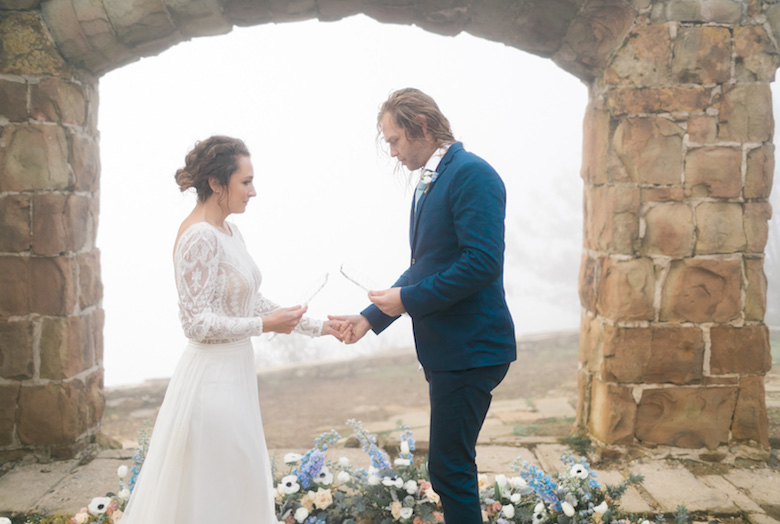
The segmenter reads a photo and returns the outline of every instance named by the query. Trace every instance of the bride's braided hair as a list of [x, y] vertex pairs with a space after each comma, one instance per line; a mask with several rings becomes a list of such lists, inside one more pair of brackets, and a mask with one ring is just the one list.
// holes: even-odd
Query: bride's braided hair
[[209, 184], [209, 178], [215, 178], [222, 187], [227, 186], [231, 176], [238, 168], [238, 156], [250, 156], [248, 149], [242, 140], [225, 136], [213, 136], [205, 140], [197, 142], [195, 146], [185, 157], [185, 166], [176, 171], [175, 179], [182, 192], [191, 188], [195, 188], [199, 202], [205, 201], [213, 192]]

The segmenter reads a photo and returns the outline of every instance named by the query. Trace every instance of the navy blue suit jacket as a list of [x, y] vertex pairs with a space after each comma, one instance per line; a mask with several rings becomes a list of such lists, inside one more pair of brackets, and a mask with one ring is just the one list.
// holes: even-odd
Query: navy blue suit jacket
[[[455, 143], [449, 149], [437, 168], [438, 178], [419, 199], [416, 213], [412, 209], [410, 226], [411, 264], [392, 287], [401, 287], [401, 301], [412, 319], [418, 358], [425, 369], [432, 371], [450, 371], [510, 363], [516, 359], [516, 346], [513, 322], [506, 303], [503, 282], [504, 244], [504, 224], [506, 200], [505, 187], [496, 171], [485, 161], [464, 149], [461, 143]], [[397, 318], [385, 315], [373, 304], [360, 313], [368, 319], [374, 331], [379, 334]]]

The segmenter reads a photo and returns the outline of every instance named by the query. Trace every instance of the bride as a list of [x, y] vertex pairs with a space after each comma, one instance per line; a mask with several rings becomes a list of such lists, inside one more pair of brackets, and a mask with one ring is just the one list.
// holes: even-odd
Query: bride
[[199, 143], [186, 155], [185, 166], [177, 171], [176, 180], [182, 192], [193, 187], [197, 194], [197, 205], [180, 227], [173, 251], [181, 324], [189, 341], [170, 382], [155, 425], [148, 453], [122, 520], [122, 524], [190, 524], [224, 522], [276, 523], [271, 468], [262, 426], [251, 337], [267, 332], [288, 333], [293, 331], [311, 336], [332, 335], [341, 340], [348, 326], [338, 321], [321, 321], [304, 317], [306, 306], [281, 308], [258, 292], [262, 277], [246, 248], [237, 226], [225, 220], [231, 213], [243, 213], [250, 199], [256, 195], [249, 152], [241, 140], [215, 135]]

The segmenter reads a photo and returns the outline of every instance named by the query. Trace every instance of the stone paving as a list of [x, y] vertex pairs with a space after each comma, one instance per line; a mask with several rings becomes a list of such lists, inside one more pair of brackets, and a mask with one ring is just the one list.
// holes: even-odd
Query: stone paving
[[[765, 451], [744, 446], [712, 451], [665, 448], [617, 448], [608, 453], [603, 451], [592, 456], [599, 481], [615, 485], [632, 473], [644, 475], [644, 482], [628, 489], [622, 500], [622, 507], [634, 513], [673, 513], [679, 504], [684, 504], [697, 520], [724, 520], [757, 524], [780, 523], [780, 450]], [[132, 463], [133, 449], [103, 450], [91, 461], [70, 461], [21, 465], [0, 477], [0, 515], [11, 516], [36, 512], [73, 514], [95, 497], [117, 488], [116, 471], [119, 465]], [[540, 398], [494, 401], [480, 437], [477, 459], [480, 471], [489, 475], [512, 473], [509, 464], [519, 457], [551, 473], [562, 469], [560, 454], [569, 449], [552, 436], [524, 436], [518, 433], [518, 424], [530, 425], [556, 419], [571, 420], [575, 415], [573, 406], [576, 399], [559, 391], [552, 391]], [[418, 410], [402, 414], [400, 410], [383, 423], [372, 423], [368, 429], [381, 435], [396, 428], [399, 418], [412, 427], [420, 451], [427, 449], [427, 412]], [[360, 449], [345, 447], [343, 443], [328, 451], [332, 458], [347, 456], [356, 466], [368, 467], [368, 458]], [[768, 404], [775, 407], [780, 401], [780, 373], [769, 374], [767, 384]], [[289, 451], [301, 452], [301, 449], [272, 449], [271, 453], [275, 460]], [[393, 441], [380, 439], [380, 444], [393, 449]]]

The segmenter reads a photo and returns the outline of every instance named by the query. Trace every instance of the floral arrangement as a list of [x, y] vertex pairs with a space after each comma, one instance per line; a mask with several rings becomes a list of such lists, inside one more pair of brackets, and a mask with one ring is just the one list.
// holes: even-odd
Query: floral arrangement
[[[357, 522], [370, 522], [374, 524], [435, 524], [444, 520], [439, 497], [432, 488], [425, 463], [414, 457], [415, 443], [410, 427], [399, 424], [400, 440], [397, 458], [391, 462], [390, 458], [360, 421], [348, 420], [348, 424], [370, 460], [369, 468], [355, 468], [345, 456], [335, 461], [326, 461], [325, 452], [342, 437], [335, 431], [324, 433], [314, 440], [314, 446], [304, 454], [289, 453], [283, 457], [284, 471], [273, 471], [276, 514], [280, 524], [353, 524]], [[518, 458], [509, 466], [516, 472], [514, 476], [496, 475], [492, 483], [484, 473], [478, 476], [483, 521], [492, 524], [651, 524], [644, 517], [628, 514], [619, 507], [619, 500], [630, 485], [642, 481], [642, 477], [633, 475], [617, 485], [601, 485], [586, 459], [567, 452], [560, 457], [565, 466], [564, 472], [548, 475], [538, 467]], [[96, 498], [69, 521], [74, 524], [119, 522], [148, 449], [149, 433], [146, 429], [139, 440], [140, 449], [131, 468], [122, 465], [117, 472], [120, 481], [118, 493]], [[686, 524], [690, 517], [682, 505], [675, 516], [676, 524]], [[666, 524], [663, 515], [654, 516], [656, 524]]]

